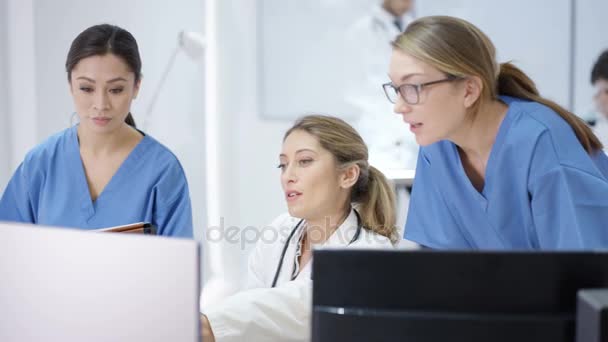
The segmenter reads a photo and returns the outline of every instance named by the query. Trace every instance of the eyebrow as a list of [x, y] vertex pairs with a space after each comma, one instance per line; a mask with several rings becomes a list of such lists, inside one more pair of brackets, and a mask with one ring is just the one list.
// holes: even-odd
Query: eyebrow
[[[311, 152], [316, 154], [317, 152], [311, 149], [300, 149], [295, 152], [297, 154], [301, 152], [307, 152], [305, 151]], [[288, 157], [284, 154], [282, 153], [278, 156], [281, 157]]]
[[[121, 81], [126, 81], [128, 80], [122, 77], [117, 77], [112, 79], [111, 79], [106, 82], [107, 83], [111, 83]], [[96, 81], [90, 78], [83, 76], [79, 77], [78, 76], [77, 80], [81, 80], [80, 79], [88, 81], [92, 83], [96, 83]]]
[[422, 75], [422, 73], [410, 73], [405, 75], [400, 78], [400, 82], [402, 82], [411, 77], [419, 75]]

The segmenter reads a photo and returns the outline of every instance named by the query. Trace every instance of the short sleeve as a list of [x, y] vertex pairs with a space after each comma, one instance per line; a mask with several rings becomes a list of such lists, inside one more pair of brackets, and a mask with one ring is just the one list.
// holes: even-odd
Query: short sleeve
[[36, 223], [36, 217], [34, 207], [30, 196], [24, 163], [22, 163], [17, 169], [8, 184], [0, 200], [0, 221], [8, 221], [28, 223]]
[[608, 248], [608, 182], [598, 170], [593, 168], [584, 169], [575, 165], [566, 165], [558, 159], [553, 142], [549, 134], [543, 134], [538, 140], [531, 166], [529, 188], [532, 215], [540, 249], [583, 249]]
[[155, 211], [154, 215], [156, 225], [159, 230], [158, 234], [166, 236], [192, 238], [193, 234], [192, 212], [188, 186], [185, 175], [179, 163], [175, 160], [175, 164], [170, 166], [164, 173], [157, 186], [157, 200], [158, 206]]

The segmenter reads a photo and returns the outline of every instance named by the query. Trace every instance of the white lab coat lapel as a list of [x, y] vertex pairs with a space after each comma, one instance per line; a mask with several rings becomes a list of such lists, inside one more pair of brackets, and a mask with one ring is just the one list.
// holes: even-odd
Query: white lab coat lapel
[[[325, 242], [321, 244], [313, 245], [313, 249], [334, 248], [346, 247], [356, 234], [357, 228], [357, 216], [352, 208], [349, 215], [346, 219], [329, 237]], [[303, 277], [310, 280], [312, 268], [312, 259], [301, 270], [296, 279]], [[293, 256], [295, 256], [295, 248], [293, 251]]]
[[[285, 255], [282, 261], [282, 269], [277, 281], [277, 285], [286, 282], [291, 281], [291, 277], [295, 266], [295, 257], [298, 246], [298, 244], [303, 233], [306, 225], [304, 220], [298, 228], [289, 242]], [[302, 275], [301, 271], [296, 278], [297, 279]], [[296, 219], [296, 225], [301, 219]]]

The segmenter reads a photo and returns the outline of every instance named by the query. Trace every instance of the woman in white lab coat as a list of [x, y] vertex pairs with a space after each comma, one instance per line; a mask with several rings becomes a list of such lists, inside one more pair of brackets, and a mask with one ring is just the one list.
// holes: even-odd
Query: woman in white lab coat
[[261, 237], [249, 259], [248, 289], [228, 298], [218, 306], [206, 311], [201, 320], [204, 341], [306, 341], [310, 339], [311, 298], [312, 291], [311, 270], [312, 249], [332, 247], [359, 248], [391, 248], [398, 237], [395, 223], [394, 194], [384, 175], [368, 163], [368, 152], [364, 141], [352, 127], [338, 118], [315, 115], [301, 118], [285, 134], [280, 156], [281, 182], [284, 191], [289, 213], [280, 216], [261, 231]]

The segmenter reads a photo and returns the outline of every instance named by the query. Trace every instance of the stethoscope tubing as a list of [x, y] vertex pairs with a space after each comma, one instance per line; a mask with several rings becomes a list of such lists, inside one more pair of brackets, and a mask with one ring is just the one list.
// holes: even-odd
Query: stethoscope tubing
[[[299, 228], [304, 221], [304, 219], [301, 219], [292, 230], [289, 235], [283, 247], [279, 261], [273, 280], [271, 287], [275, 288], [281, 271], [285, 255], [288, 248], [289, 244], [295, 233]], [[349, 245], [358, 240], [362, 229], [362, 227], [360, 215], [356, 209], [353, 209], [357, 218], [357, 230], [355, 234], [351, 240], [348, 244]]]

